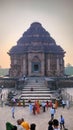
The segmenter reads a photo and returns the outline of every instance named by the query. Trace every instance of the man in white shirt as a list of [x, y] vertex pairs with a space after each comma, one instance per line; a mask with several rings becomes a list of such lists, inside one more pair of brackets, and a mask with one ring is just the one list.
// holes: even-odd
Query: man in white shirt
[[55, 109], [54, 107], [53, 109], [53, 105], [51, 109], [50, 108], [51, 119], [53, 120], [54, 119]]

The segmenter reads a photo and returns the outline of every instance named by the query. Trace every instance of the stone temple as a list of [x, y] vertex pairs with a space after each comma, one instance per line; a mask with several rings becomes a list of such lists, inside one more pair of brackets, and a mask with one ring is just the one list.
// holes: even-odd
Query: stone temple
[[23, 34], [21, 38], [17, 41], [17, 45], [12, 47], [8, 53], [10, 57], [10, 61], [11, 61], [9, 73], [10, 77], [21, 77], [25, 75], [28, 76], [63, 76], [64, 74], [64, 56], [65, 52], [60, 46], [56, 44], [55, 40], [50, 36], [49, 32], [48, 32], [44, 29], [40, 23], [36, 22], [35, 22], [30, 25], [30, 26]]

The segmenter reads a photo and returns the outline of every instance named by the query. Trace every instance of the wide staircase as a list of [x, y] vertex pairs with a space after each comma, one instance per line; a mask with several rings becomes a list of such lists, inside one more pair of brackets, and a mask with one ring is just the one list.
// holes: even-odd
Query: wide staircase
[[27, 78], [25, 85], [24, 83], [24, 87], [21, 92], [20, 99], [23, 100], [24, 99], [26, 104], [28, 104], [28, 101], [31, 100], [31, 102], [35, 102], [33, 101], [38, 100], [43, 101], [43, 99], [46, 103], [47, 100], [51, 100], [55, 99], [54, 94], [53, 95], [54, 91], [50, 91], [50, 89], [46, 86], [45, 82], [45, 78], [43, 77], [28, 77], [28, 80]]

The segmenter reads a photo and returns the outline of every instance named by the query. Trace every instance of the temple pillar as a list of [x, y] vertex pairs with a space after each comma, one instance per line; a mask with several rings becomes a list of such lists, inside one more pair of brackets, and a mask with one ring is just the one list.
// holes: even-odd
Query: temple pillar
[[31, 63], [32, 60], [32, 56], [33, 58], [32, 53], [29, 53], [28, 56], [28, 75], [31, 76], [32, 74], [32, 61]]
[[23, 61], [22, 72], [24, 74], [26, 74], [26, 62], [24, 58]]
[[50, 59], [48, 59], [48, 71], [50, 71]]
[[41, 65], [41, 75], [44, 76], [45, 74], [45, 65], [44, 60], [45, 62], [44, 55], [45, 54], [41, 54], [41, 55], [40, 59], [42, 56]]
[[59, 75], [60, 71], [59, 59], [58, 57], [57, 59], [57, 75]]

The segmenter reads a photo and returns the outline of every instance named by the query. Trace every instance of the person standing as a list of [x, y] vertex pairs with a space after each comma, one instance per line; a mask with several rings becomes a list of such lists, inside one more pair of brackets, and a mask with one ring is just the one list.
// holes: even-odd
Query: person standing
[[65, 130], [65, 124], [64, 126], [65, 122], [64, 118], [61, 114], [60, 118], [59, 123], [60, 121], [60, 126], [61, 130], [63, 127]]
[[1, 107], [3, 107], [2, 95], [1, 93]]
[[42, 101], [42, 105], [41, 103], [43, 110], [43, 112], [47, 111], [45, 109], [46, 105], [45, 101]]
[[23, 98], [23, 107], [25, 107], [25, 100]]
[[49, 102], [49, 103], [50, 108], [51, 107], [53, 106], [52, 101]]
[[31, 114], [33, 110], [33, 106], [31, 102], [29, 105], [29, 110]]
[[25, 130], [29, 130], [30, 128], [30, 126], [28, 122], [24, 121], [24, 118], [22, 118], [21, 121], [21, 125], [24, 129], [25, 127]]
[[13, 105], [11, 112], [12, 110], [12, 118], [15, 118], [15, 107]]
[[46, 107], [48, 111], [49, 104], [48, 99], [46, 102]]
[[37, 114], [41, 113], [40, 112], [40, 107], [39, 100], [35, 101], [35, 106]]
[[66, 103], [64, 102], [66, 101], [62, 100], [62, 107], [65, 108]]
[[55, 110], [56, 109], [52, 106], [50, 110], [51, 118], [52, 121], [54, 118]]
[[68, 100], [66, 100], [66, 106], [68, 110], [70, 107], [70, 101]]
[[55, 100], [55, 109], [59, 108], [58, 107], [58, 102], [59, 101]]
[[17, 121], [17, 130], [25, 130], [21, 125], [21, 120], [19, 118]]

